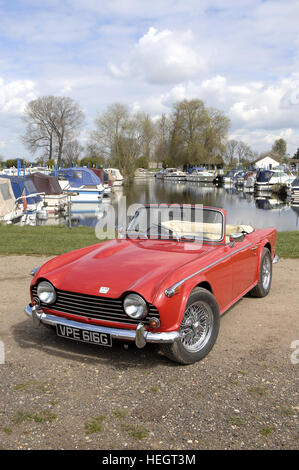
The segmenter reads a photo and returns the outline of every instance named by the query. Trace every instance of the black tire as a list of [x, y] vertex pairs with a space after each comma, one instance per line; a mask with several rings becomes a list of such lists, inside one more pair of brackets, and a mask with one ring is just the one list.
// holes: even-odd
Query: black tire
[[180, 330], [182, 336], [175, 342], [171, 344], [165, 344], [161, 346], [161, 350], [165, 356], [177, 363], [187, 365], [198, 361], [204, 358], [210, 351], [214, 345], [218, 335], [220, 323], [220, 317], [219, 308], [216, 300], [212, 293], [203, 288], [195, 288], [190, 295], [187, 304]]
[[261, 298], [267, 296], [269, 292], [271, 287], [272, 277], [272, 260], [270, 252], [268, 248], [264, 248], [262, 253], [260, 266], [260, 270], [258, 283], [250, 292], [251, 297]]

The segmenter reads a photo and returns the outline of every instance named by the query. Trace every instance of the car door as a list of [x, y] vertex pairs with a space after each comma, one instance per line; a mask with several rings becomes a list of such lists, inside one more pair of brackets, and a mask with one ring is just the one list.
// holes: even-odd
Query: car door
[[257, 277], [258, 255], [258, 247], [251, 235], [247, 235], [243, 241], [234, 243], [234, 245], [230, 247], [231, 251], [232, 283], [232, 297], [235, 299], [247, 291], [254, 283]]

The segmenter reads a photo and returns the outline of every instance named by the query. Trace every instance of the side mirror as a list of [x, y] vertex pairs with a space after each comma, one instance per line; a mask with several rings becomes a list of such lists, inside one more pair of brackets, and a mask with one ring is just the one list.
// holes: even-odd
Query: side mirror
[[230, 246], [232, 246], [236, 243], [234, 242], [242, 242], [245, 238], [246, 234], [244, 233], [232, 233], [234, 234], [230, 234], [229, 238], [230, 244]]

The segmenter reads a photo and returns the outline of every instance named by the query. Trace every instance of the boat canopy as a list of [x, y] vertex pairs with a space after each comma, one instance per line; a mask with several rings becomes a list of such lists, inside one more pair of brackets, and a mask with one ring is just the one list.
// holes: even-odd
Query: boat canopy
[[59, 184], [58, 179], [54, 176], [45, 175], [45, 174], [38, 172], [30, 174], [26, 178], [26, 180], [31, 180], [39, 193], [44, 193], [47, 195], [58, 195], [63, 193], [63, 192]]
[[104, 184], [108, 184], [109, 186], [109, 181], [111, 185], [111, 179], [110, 181], [109, 174], [103, 169], [91, 168], [91, 169], [100, 179]]
[[[35, 204], [41, 201], [43, 199], [37, 194], [38, 192], [32, 180], [26, 179], [20, 176], [8, 176], [4, 177], [10, 179], [12, 189], [16, 200], [24, 194], [27, 196], [27, 203], [30, 204]], [[18, 203], [22, 203], [21, 199]], [[28, 196], [33, 195], [35, 196], [28, 197]], [[0, 174], [1, 179], [2, 178]]]
[[273, 171], [269, 170], [265, 170], [261, 169], [263, 170], [259, 170], [257, 174], [257, 178], [256, 181], [262, 183], [269, 182], [274, 173]]
[[[65, 168], [58, 170], [58, 179], [67, 179], [69, 182], [71, 187], [75, 187], [78, 188], [82, 186], [97, 186], [102, 184], [101, 180], [95, 173], [95, 172], [90, 169], [82, 167], [72, 167], [70, 168]], [[51, 176], [55, 176], [55, 172], [51, 172]]]
[[292, 181], [291, 186], [295, 187], [299, 187], [299, 177], [298, 175], [295, 179], [295, 180]]
[[10, 179], [8, 178], [1, 177], [0, 180], [0, 217], [3, 217], [13, 211], [15, 204], [15, 198]]

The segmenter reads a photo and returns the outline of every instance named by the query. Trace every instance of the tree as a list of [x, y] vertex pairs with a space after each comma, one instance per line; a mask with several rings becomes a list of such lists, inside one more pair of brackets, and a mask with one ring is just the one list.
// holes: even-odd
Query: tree
[[63, 149], [63, 156], [62, 161], [64, 165], [65, 166], [69, 167], [73, 165], [73, 163], [78, 164], [82, 153], [84, 148], [79, 142], [77, 139], [66, 142]]
[[196, 99], [192, 100], [184, 100], [176, 104], [172, 116], [172, 125], [169, 149], [169, 157], [175, 167], [184, 164], [194, 165], [199, 164], [214, 164], [218, 157], [224, 153], [225, 149], [224, 144], [229, 126], [229, 119], [219, 110], [212, 108], [206, 108], [204, 104], [201, 100]]
[[91, 137], [94, 143], [108, 162], [110, 166], [116, 166], [126, 176], [131, 177], [134, 173], [137, 163], [137, 159], [142, 155], [142, 151], [148, 151], [151, 138], [149, 131], [146, 134], [144, 124], [148, 125], [148, 118], [144, 119], [144, 123], [138, 115], [131, 115], [127, 106], [119, 103], [116, 103], [109, 106], [106, 111], [95, 120], [95, 130], [91, 133]]
[[24, 144], [33, 155], [40, 150], [49, 159], [53, 158], [54, 152], [57, 153], [57, 160], [58, 166], [61, 166], [63, 150], [65, 142], [72, 140], [82, 125], [84, 120], [84, 115], [78, 104], [73, 99], [66, 97], [45, 96], [29, 102], [25, 109], [23, 119], [26, 125], [26, 132], [22, 139]]
[[138, 125], [138, 129], [140, 136], [141, 153], [144, 160], [144, 167], [148, 168], [152, 155], [153, 151], [153, 146], [156, 130], [153, 122], [148, 114], [143, 113], [139, 113], [134, 116], [137, 121]]
[[299, 147], [292, 158], [295, 159], [299, 159]]
[[244, 163], [249, 161], [253, 159], [253, 152], [249, 146], [245, 143], [239, 140], [236, 151], [239, 165], [244, 165]]
[[170, 121], [165, 114], [162, 114], [161, 118], [157, 121], [155, 126], [156, 128], [155, 132], [154, 153], [154, 160], [159, 162], [165, 161], [168, 155], [169, 142], [170, 138]]
[[287, 145], [286, 141], [282, 138], [276, 140], [275, 141], [272, 147], [272, 151], [275, 153], [279, 154], [280, 157], [283, 158], [286, 156], [287, 149]]
[[227, 163], [231, 166], [233, 165], [233, 163], [236, 158], [237, 154], [237, 150], [239, 142], [236, 140], [229, 140], [226, 145], [225, 158]]

